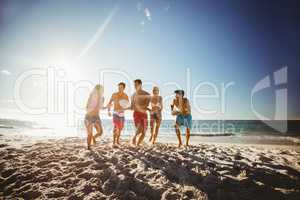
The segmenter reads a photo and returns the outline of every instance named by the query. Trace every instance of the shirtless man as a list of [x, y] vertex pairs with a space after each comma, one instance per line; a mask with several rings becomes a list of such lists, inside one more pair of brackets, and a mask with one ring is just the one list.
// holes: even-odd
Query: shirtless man
[[172, 115], [176, 115], [176, 120], [175, 127], [176, 133], [179, 143], [178, 147], [180, 147], [182, 144], [180, 129], [181, 126], [185, 126], [186, 128], [186, 146], [190, 145], [189, 144], [190, 135], [190, 131], [192, 124], [191, 108], [188, 99], [184, 97], [184, 91], [182, 90], [176, 90], [175, 93], [176, 95], [171, 106]]
[[[142, 89], [142, 82], [139, 78], [134, 81], [135, 90], [137, 91], [132, 95], [131, 105], [131, 109], [135, 112], [133, 112], [134, 123], [136, 128], [136, 132], [132, 140], [132, 144], [139, 146], [140, 144], [143, 140], [144, 139], [148, 124], [148, 119], [147, 112], [148, 108], [151, 98], [150, 94]], [[137, 136], [138, 138], [138, 142], [136, 142]]]
[[118, 92], [114, 93], [113, 93], [107, 106], [108, 110], [108, 115], [111, 116], [111, 112], [110, 110], [112, 106], [112, 104], [114, 105], [113, 112], [113, 123], [114, 127], [113, 134], [113, 145], [117, 144], [120, 145], [120, 138], [121, 132], [124, 126], [125, 119], [124, 115], [124, 111], [127, 107], [121, 102], [128, 102], [128, 108], [129, 106], [129, 99], [126, 93], [124, 92], [126, 85], [126, 84], [122, 82], [118, 84]]

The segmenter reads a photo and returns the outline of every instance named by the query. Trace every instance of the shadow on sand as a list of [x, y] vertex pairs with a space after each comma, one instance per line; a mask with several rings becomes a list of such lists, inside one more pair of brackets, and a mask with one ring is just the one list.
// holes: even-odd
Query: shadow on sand
[[83, 140], [71, 139], [65, 140], [51, 141], [37, 144], [18, 149], [7, 146], [1, 146], [0, 157], [0, 196], [4, 198], [45, 199], [51, 198], [60, 199], [214, 199], [219, 200], [228, 199], [254, 199], [258, 200], [273, 199], [299, 199], [300, 177], [300, 172], [290, 166], [288, 158], [299, 157], [299, 151], [296, 156], [290, 152], [266, 151], [245, 147], [228, 147], [212, 145], [202, 145], [192, 146], [188, 149], [177, 149], [174, 145], [158, 144], [153, 147], [147, 146], [136, 148], [126, 144], [113, 149], [108, 142], [103, 142], [94, 147], [92, 151], [84, 150]]

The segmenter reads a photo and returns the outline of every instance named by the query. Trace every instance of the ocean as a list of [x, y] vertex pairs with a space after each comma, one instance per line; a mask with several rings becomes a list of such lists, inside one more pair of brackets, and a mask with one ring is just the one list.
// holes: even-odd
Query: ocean
[[[248, 134], [246, 135], [252, 134], [271, 135], [300, 137], [300, 120], [278, 121], [268, 121], [268, 124], [258, 120], [193, 120], [191, 132], [192, 135], [207, 136], [234, 135], [243, 134], [241, 135]], [[72, 129], [81, 132], [85, 130], [83, 120], [79, 122], [76, 127], [60, 127], [62, 128], [48, 126], [31, 121], [24, 121], [13, 119], [0, 119], [0, 129], [2, 133], [4, 132], [19, 133], [23, 131], [35, 130], [46, 131], [58, 129]], [[168, 135], [174, 133], [174, 120], [163, 120], [160, 127], [160, 134], [164, 134]], [[124, 130], [124, 135], [128, 134], [131, 135], [135, 129], [134, 124], [132, 120], [126, 120]], [[102, 119], [102, 123], [104, 131], [108, 134], [112, 131], [113, 127], [111, 119]], [[284, 126], [285, 123], [287, 123], [287, 129], [284, 133], [277, 130], [276, 131], [276, 127]], [[182, 131], [184, 135], [184, 126]]]

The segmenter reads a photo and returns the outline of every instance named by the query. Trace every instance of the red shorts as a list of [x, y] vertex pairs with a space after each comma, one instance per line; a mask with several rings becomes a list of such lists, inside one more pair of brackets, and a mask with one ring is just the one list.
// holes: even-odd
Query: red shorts
[[144, 128], [145, 129], [147, 128], [148, 124], [148, 120], [147, 113], [137, 112], [139, 111], [134, 111], [133, 115], [134, 121], [136, 127], [140, 127], [140, 126]]
[[122, 130], [124, 126], [124, 122], [125, 120], [124, 116], [120, 116], [114, 113], [113, 116], [113, 123], [115, 127], [121, 130]]

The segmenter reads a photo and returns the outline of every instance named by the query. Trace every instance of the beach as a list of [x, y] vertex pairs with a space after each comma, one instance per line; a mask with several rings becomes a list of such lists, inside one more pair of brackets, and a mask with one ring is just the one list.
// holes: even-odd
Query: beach
[[112, 147], [110, 138], [102, 138], [90, 151], [86, 149], [85, 138], [71, 137], [56, 139], [45, 139], [25, 144], [19, 139], [12, 142], [2, 134], [0, 149], [0, 193], [1, 199], [143, 199], [299, 199], [300, 191], [300, 151], [298, 146], [235, 144], [202, 143], [192, 137], [190, 141], [196, 141], [188, 148], [178, 148], [176, 143], [162, 140], [157, 144], [152, 146], [145, 143], [140, 147], [132, 147], [128, 140], [122, 140], [122, 146]]
[[0, 0], [0, 200], [38, 200], [42, 199], [65, 200], [300, 200], [300, 56], [300, 0], [278, 1], [271, 0], [227, 1], [194, 0], [190, 1], [163, 0], [157, 1], [131, 0], [76, 0]]

